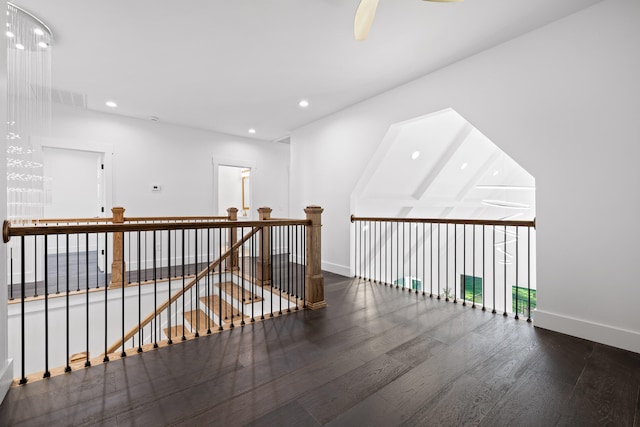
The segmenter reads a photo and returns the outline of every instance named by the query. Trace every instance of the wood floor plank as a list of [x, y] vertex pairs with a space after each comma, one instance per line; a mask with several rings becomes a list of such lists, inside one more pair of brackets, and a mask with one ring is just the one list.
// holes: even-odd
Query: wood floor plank
[[221, 425], [237, 424], [242, 425], [279, 408], [283, 404], [292, 401], [305, 393], [331, 381], [355, 369], [365, 363], [350, 354], [346, 353], [336, 358], [324, 357], [317, 361], [295, 371], [290, 372], [272, 381], [262, 384], [256, 384], [256, 386], [232, 399], [215, 406], [213, 405], [207, 410], [188, 418], [180, 424], [186, 426], [207, 424], [214, 418]]
[[323, 425], [316, 420], [297, 402], [293, 401], [267, 414], [260, 417], [245, 425], [248, 427], [270, 427], [274, 426], [309, 427], [319, 426]]
[[547, 374], [561, 379], [569, 384], [575, 385], [587, 362], [596, 347], [595, 343], [571, 336], [559, 334], [539, 328], [536, 331], [541, 347], [537, 357], [531, 363], [530, 368], [538, 372]]
[[480, 426], [547, 426], [556, 425], [560, 418], [563, 409], [568, 403], [573, 387], [564, 381], [546, 374], [527, 369], [520, 379], [489, 412], [482, 420]]
[[451, 382], [461, 377], [464, 373], [481, 364], [499, 351], [504, 344], [504, 337], [483, 338], [471, 332], [466, 338], [446, 347], [390, 384], [379, 391], [379, 395], [402, 413], [410, 416], [421, 409], [425, 403], [429, 401]]
[[431, 337], [423, 335], [419, 335], [401, 345], [394, 348], [387, 353], [388, 355], [397, 359], [410, 366], [415, 367], [419, 365], [434, 355], [446, 348], [446, 344], [442, 343]]
[[500, 391], [470, 376], [463, 376], [458, 380], [450, 383], [445, 387], [430, 401], [405, 422], [409, 425], [432, 425], [455, 426], [478, 425], [503, 395]]
[[635, 416], [634, 427], [640, 427], [640, 387], [638, 388], [637, 399], [636, 408], [635, 412]]
[[501, 392], [507, 392], [515, 383], [519, 381], [524, 372], [537, 355], [538, 345], [533, 328], [526, 326], [517, 331], [511, 329], [512, 333], [508, 335], [508, 340], [502, 348], [487, 360], [466, 372], [468, 375]]
[[403, 416], [395, 408], [390, 406], [386, 401], [374, 393], [358, 403], [326, 424], [326, 426], [335, 427], [370, 426], [400, 426], [404, 420]]
[[299, 399], [300, 404], [319, 421], [324, 424], [333, 419], [409, 370], [409, 366], [402, 363], [386, 355], [383, 355], [330, 382], [309, 392]]
[[599, 425], [633, 425], [635, 416], [635, 405], [637, 401], [637, 391], [640, 387], [640, 381], [634, 378], [634, 371], [629, 371], [617, 365], [611, 363], [610, 358], [600, 357], [591, 357], [587, 363], [578, 381], [568, 404], [563, 410], [563, 415], [560, 420], [559, 425], [567, 426], [572, 425], [588, 425], [594, 422]]

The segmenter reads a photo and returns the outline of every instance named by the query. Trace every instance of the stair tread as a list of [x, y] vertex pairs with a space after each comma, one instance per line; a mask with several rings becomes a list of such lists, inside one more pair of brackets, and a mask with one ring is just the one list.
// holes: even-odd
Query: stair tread
[[[182, 323], [177, 325], [171, 327], [171, 340], [175, 339], [180, 338], [183, 336], [183, 327]], [[169, 328], [163, 328], [163, 330], [167, 338], [169, 338]], [[184, 331], [185, 335], [189, 333], [189, 329], [185, 326]]]
[[[213, 295], [209, 297], [201, 297], [200, 300], [215, 313], [218, 317], [220, 319], [226, 323], [231, 321], [231, 314], [235, 318], [241, 318], [241, 313], [238, 309], [234, 308], [227, 302], [223, 298], [222, 303], [222, 316], [220, 313], [220, 297], [217, 295]], [[249, 318], [249, 315], [244, 316], [245, 319]]]
[[[251, 283], [245, 283], [245, 290], [240, 285], [230, 282], [223, 282], [222, 286], [222, 290], [226, 293], [230, 295], [237, 300], [239, 295], [242, 295], [242, 300], [246, 306], [246, 304], [250, 304], [255, 302], [259, 302], [263, 300], [263, 298], [253, 293], [249, 290]], [[220, 285], [215, 284], [216, 288]]]
[[191, 330], [194, 332], [199, 325], [198, 332], [206, 331], [209, 327], [212, 329], [218, 326], [204, 311], [200, 309], [196, 309], [185, 313], [185, 318], [187, 322], [191, 325]]

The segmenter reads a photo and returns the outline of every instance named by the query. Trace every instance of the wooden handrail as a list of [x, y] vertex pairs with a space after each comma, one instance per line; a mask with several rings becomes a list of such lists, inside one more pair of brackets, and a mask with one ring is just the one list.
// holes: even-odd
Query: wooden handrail
[[351, 214], [351, 222], [359, 221], [376, 222], [388, 222], [411, 223], [422, 223], [445, 224], [487, 225], [488, 226], [506, 226], [529, 227], [536, 228], [536, 223], [535, 219], [531, 220], [484, 220], [462, 219], [434, 218], [429, 219], [425, 218], [397, 218], [375, 217], [357, 217]]
[[195, 277], [188, 282], [184, 287], [177, 292], [169, 299], [160, 305], [137, 325], [128, 331], [123, 338], [121, 338], [109, 347], [106, 352], [108, 354], [115, 352], [122, 344], [130, 339], [141, 329], [147, 325], [156, 317], [156, 313], [160, 313], [168, 307], [172, 303], [179, 299], [183, 294], [201, 280], [209, 272], [221, 264], [224, 259], [229, 257], [235, 250], [239, 249], [242, 245], [259, 231], [260, 227], [254, 227], [254, 228], [222, 255], [218, 259], [214, 261], [205, 268]]
[[76, 223], [111, 222], [113, 217], [104, 218], [106, 217], [96, 217], [94, 218], [50, 218], [34, 219], [30, 221], [33, 224], [38, 224], [61, 223]]
[[191, 221], [208, 221], [223, 220], [227, 220], [230, 218], [227, 216], [189, 216], [179, 217], [181, 216], [172, 217], [125, 217], [124, 220], [125, 222], [144, 221], [180, 221], [184, 222]]
[[[165, 217], [125, 217], [124, 222], [151, 221], [180, 221], [184, 222], [193, 221], [207, 221], [226, 220], [230, 218], [227, 216], [169, 216]], [[67, 223], [89, 223], [112, 222], [113, 218], [112, 217], [102, 218], [94, 217], [96, 218], [50, 218], [34, 219], [30, 221], [33, 224]]]
[[12, 226], [10, 222], [5, 220], [3, 226], [3, 239], [5, 243], [9, 242], [12, 237], [69, 234], [113, 232], [123, 232], [146, 231], [203, 229], [228, 228], [240, 228], [296, 225], [309, 225], [311, 221], [303, 220], [288, 219], [284, 220], [242, 221], [212, 222], [173, 222], [130, 224], [90, 224], [68, 225], [42, 226]]

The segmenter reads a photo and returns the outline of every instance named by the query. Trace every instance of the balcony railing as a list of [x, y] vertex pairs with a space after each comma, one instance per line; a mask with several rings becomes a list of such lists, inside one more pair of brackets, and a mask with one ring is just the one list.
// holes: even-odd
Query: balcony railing
[[357, 278], [440, 299], [506, 315], [513, 314], [517, 320], [522, 316], [531, 321], [536, 304], [535, 267], [535, 221], [529, 221], [381, 218], [352, 216], [351, 221], [354, 225], [354, 274]]
[[9, 350], [21, 375], [18, 383], [23, 384], [30, 378], [45, 378], [58, 371], [67, 371], [182, 341], [304, 308], [320, 308], [324, 306], [324, 290], [319, 258], [321, 207], [308, 207], [306, 219], [271, 219], [269, 208], [260, 208], [260, 221], [237, 221], [232, 208], [229, 217], [139, 218], [123, 218], [124, 209], [114, 211], [114, 217], [108, 220], [42, 220], [29, 225], [13, 226], [5, 221], [3, 232], [5, 242], [10, 242], [9, 319], [10, 337]]

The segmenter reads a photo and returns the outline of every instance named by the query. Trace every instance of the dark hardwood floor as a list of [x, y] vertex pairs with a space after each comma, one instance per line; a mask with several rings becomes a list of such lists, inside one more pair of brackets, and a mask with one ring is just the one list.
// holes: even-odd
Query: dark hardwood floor
[[570, 426], [640, 426], [640, 355], [536, 328], [525, 322], [375, 284], [366, 284], [326, 272], [326, 310], [303, 311], [189, 341], [11, 389], [0, 408], [0, 425], [48, 426], [69, 425], [146, 426], [170, 425], [271, 426], [393, 426], [397, 425]]

